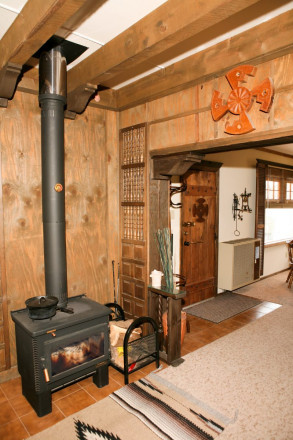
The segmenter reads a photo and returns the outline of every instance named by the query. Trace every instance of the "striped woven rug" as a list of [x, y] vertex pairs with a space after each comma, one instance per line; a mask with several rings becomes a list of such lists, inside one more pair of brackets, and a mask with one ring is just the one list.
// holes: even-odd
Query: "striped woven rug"
[[134, 383], [127, 385], [111, 394], [110, 397], [129, 412], [137, 417], [159, 437], [165, 440], [212, 440], [222, 433], [228, 423], [227, 419], [207, 408], [199, 402], [180, 393], [178, 389], [170, 388], [154, 377], [154, 375], [150, 375], [145, 378]]

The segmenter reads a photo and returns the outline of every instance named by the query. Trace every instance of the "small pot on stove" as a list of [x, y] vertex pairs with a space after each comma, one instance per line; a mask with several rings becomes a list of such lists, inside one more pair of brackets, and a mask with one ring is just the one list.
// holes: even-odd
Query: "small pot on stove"
[[56, 313], [57, 308], [58, 298], [53, 296], [36, 296], [26, 300], [25, 303], [28, 309], [30, 319], [45, 319], [53, 317]]

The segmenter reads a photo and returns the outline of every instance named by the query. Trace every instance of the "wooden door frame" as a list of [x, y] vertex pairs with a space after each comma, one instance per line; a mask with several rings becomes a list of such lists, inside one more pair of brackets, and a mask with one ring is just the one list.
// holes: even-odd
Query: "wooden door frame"
[[[188, 172], [193, 170], [204, 171], [211, 171], [216, 173], [216, 187], [217, 191], [216, 196], [216, 207], [215, 230], [216, 237], [215, 240], [215, 282], [214, 295], [217, 295], [218, 273], [218, 243], [219, 221], [219, 170], [223, 164], [219, 162], [208, 161], [204, 160], [204, 156], [193, 152], [188, 153], [159, 156], [155, 156], [151, 158], [151, 169], [150, 180], [168, 180], [170, 185], [171, 176], [183, 175]], [[168, 191], [168, 204], [164, 203], [164, 209], [168, 209], [167, 215], [160, 216], [165, 219], [170, 218], [169, 214], [170, 210], [170, 191]], [[153, 202], [150, 199], [149, 210], [154, 209], [161, 209], [157, 203], [156, 207], [151, 206]], [[154, 229], [150, 231], [149, 239], [152, 240]], [[166, 224], [160, 226], [157, 222], [156, 227], [161, 228], [166, 227]], [[186, 169], [186, 162], [189, 162], [189, 167]], [[164, 191], [164, 197], [166, 197], [166, 191]], [[174, 166], [174, 161], [175, 159], [176, 166]], [[174, 171], [176, 168], [176, 174]]]

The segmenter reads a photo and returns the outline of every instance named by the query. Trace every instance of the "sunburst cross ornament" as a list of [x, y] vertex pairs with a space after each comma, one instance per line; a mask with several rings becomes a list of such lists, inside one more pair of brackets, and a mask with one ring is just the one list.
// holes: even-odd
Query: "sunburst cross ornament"
[[256, 129], [248, 113], [254, 101], [252, 97], [256, 96], [256, 102], [261, 104], [260, 109], [262, 111], [268, 113], [273, 102], [274, 90], [272, 78], [267, 77], [266, 79], [251, 90], [250, 90], [243, 85], [246, 75], [255, 76], [257, 69], [255, 66], [249, 65], [242, 65], [231, 70], [225, 75], [232, 89], [228, 97], [227, 101], [222, 100], [220, 91], [213, 91], [211, 106], [212, 117], [216, 122], [229, 112], [240, 117], [230, 125], [227, 121], [224, 131], [229, 134], [241, 134], [248, 133]]

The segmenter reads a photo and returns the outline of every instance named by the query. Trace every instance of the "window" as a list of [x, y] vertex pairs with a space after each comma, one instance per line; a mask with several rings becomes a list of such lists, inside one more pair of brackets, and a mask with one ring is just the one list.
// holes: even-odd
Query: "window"
[[265, 244], [276, 243], [276, 242], [287, 241], [291, 240], [293, 236], [293, 209], [275, 208], [266, 208], [265, 215]]
[[292, 238], [293, 234], [293, 215], [293, 182], [290, 182], [291, 176], [291, 172], [284, 168], [268, 166], [266, 170], [266, 182], [265, 205], [265, 237], [264, 244], [276, 243], [277, 242], [286, 241]]
[[288, 241], [293, 239], [293, 166], [269, 162], [261, 160], [257, 160], [257, 166], [256, 170], [257, 180], [256, 209], [256, 229], [255, 236], [260, 239], [261, 243], [260, 250], [260, 260], [261, 276], [263, 273], [263, 267], [264, 245], [274, 243]]
[[286, 201], [293, 201], [293, 183], [289, 182], [286, 182]]
[[266, 180], [266, 200], [273, 200], [275, 201], [280, 200], [280, 183], [279, 181], [271, 180]]

